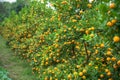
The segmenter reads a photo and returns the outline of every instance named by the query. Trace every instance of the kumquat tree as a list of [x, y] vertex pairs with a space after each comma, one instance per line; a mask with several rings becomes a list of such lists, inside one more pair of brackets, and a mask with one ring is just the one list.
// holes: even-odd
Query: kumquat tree
[[12, 11], [12, 15], [5, 19], [2, 23], [0, 28], [1, 34], [5, 39], [7, 41], [7, 45], [14, 51], [16, 56], [18, 56], [22, 59], [26, 60], [32, 67], [32, 73], [37, 76], [35, 80], [120, 80], [120, 1], [118, 0], [62, 0], [42, 0], [38, 1], [33, 0], [19, 12], [19, 15]]

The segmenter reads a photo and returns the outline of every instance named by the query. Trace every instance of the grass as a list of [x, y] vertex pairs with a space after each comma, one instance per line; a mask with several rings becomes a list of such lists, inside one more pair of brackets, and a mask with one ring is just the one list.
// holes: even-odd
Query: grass
[[1, 66], [6, 69], [9, 73], [8, 76], [13, 80], [36, 80], [34, 74], [33, 76], [32, 71], [30, 65], [28, 65], [28, 63], [23, 60], [21, 60], [13, 54], [15, 53], [11, 51], [10, 48], [7, 47], [6, 42], [0, 35], [0, 66]]

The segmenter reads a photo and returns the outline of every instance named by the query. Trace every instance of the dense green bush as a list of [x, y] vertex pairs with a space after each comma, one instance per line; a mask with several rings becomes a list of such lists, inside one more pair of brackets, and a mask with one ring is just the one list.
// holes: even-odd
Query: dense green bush
[[[119, 7], [120, 2], [118, 0], [108, 1], [110, 0], [94, 1], [91, 3], [89, 3], [88, 0], [71, 0], [73, 1], [68, 0], [62, 1], [64, 0], [55, 0], [57, 1], [52, 0], [48, 4], [47, 0], [43, 2], [38, 2], [34, 1], [28, 5], [31, 5], [28, 7], [23, 8], [19, 15], [14, 14], [12, 15], [7, 19], [3, 22], [3, 26], [1, 28], [3, 37], [8, 41], [8, 43], [15, 52], [18, 55], [22, 58], [27, 60], [33, 68], [32, 69], [34, 74], [38, 75], [38, 79], [43, 80], [79, 80], [85, 79], [88, 80], [114, 80], [119, 79], [120, 73], [119, 75], [120, 69], [120, 27], [119, 29], [120, 24], [119, 23], [120, 19], [119, 15], [120, 9], [119, 11], [120, 5]], [[51, 7], [49, 7], [45, 6], [47, 5]]]

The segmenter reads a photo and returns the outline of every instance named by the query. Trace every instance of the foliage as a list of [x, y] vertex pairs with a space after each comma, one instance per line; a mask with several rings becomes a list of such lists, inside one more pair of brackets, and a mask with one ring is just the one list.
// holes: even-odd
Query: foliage
[[7, 74], [9, 73], [5, 71], [7, 70], [4, 70], [4, 69], [0, 67], [0, 80], [11, 80], [8, 76]]
[[[33, 73], [34, 74], [38, 75], [38, 79], [45, 80], [55, 80], [63, 79], [68, 80], [80, 80], [84, 79], [89, 80], [95, 79], [93, 80], [98, 80], [102, 79], [105, 80], [109, 79], [110, 80], [114, 80], [119, 79], [120, 73], [119, 75], [120, 69], [120, 34], [120, 30], [119, 26], [120, 26], [119, 20], [120, 22], [119, 11], [120, 13], [119, 6], [120, 2], [118, 0], [108, 1], [110, 0], [94, 1], [90, 3], [86, 0], [51, 0], [50, 4], [46, 0], [43, 2], [38, 2], [34, 1], [30, 3], [28, 7], [23, 8], [18, 15], [13, 14], [10, 18], [6, 19], [3, 23], [3, 27], [1, 27], [2, 33], [2, 34], [7, 41], [8, 41], [8, 45], [10, 45], [17, 55], [26, 60], [30, 63], [32, 67]], [[51, 7], [49, 7], [45, 6], [47, 5]]]

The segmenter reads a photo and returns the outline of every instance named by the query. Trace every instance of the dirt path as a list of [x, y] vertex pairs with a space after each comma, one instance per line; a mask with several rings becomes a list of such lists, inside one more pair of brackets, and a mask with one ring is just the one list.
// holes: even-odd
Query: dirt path
[[17, 58], [11, 50], [6, 46], [5, 41], [0, 35], [0, 66], [4, 67], [9, 73], [9, 77], [13, 79], [11, 80], [35, 80], [33, 75], [32, 74], [30, 66], [25, 62]]

